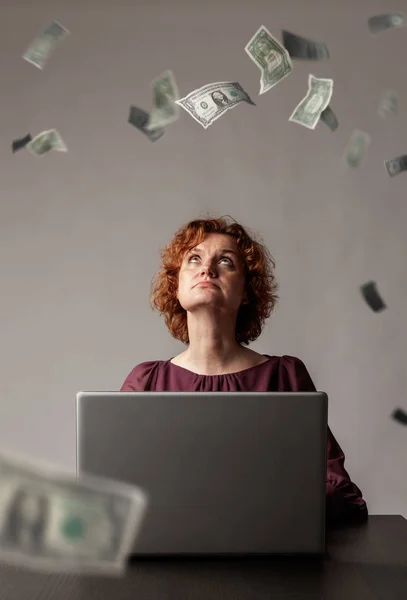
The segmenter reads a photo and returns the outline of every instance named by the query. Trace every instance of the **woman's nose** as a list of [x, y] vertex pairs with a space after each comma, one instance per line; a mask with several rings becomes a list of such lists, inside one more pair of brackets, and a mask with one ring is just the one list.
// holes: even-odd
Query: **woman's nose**
[[207, 273], [212, 275], [214, 274], [214, 270], [212, 266], [210, 264], [208, 265], [202, 265], [201, 269], [201, 273], [203, 274], [207, 274]]

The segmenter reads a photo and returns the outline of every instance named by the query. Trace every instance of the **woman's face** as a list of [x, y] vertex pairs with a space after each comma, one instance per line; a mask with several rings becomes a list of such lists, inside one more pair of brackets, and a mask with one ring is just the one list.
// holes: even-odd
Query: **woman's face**
[[[184, 256], [179, 273], [177, 297], [182, 307], [190, 313], [205, 307], [230, 313], [237, 312], [245, 296], [245, 283], [244, 264], [239, 255], [237, 244], [230, 235], [216, 234], [208, 234], [204, 240]], [[204, 281], [210, 281], [215, 285], [207, 286], [197, 285]]]

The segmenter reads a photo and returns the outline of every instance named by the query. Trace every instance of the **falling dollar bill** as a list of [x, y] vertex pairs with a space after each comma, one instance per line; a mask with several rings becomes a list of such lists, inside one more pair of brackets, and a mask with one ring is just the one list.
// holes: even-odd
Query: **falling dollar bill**
[[3, 453], [0, 456], [0, 558], [6, 562], [21, 565], [38, 570], [69, 571], [88, 573], [122, 574], [140, 529], [148, 503], [148, 497], [140, 488], [123, 483], [91, 476], [77, 477], [73, 474], [63, 473], [51, 466]]
[[327, 46], [323, 43], [312, 41], [284, 30], [282, 32], [283, 44], [292, 59], [315, 60], [325, 60], [329, 58], [329, 52]]
[[171, 71], [168, 70], [152, 82], [153, 94], [153, 108], [150, 114], [149, 120], [145, 128], [150, 131], [167, 125], [173, 122], [179, 118], [180, 109], [176, 102], [179, 98], [179, 93], [175, 79]]
[[366, 152], [372, 138], [365, 132], [358, 130], [354, 130], [351, 135], [345, 150], [345, 161], [350, 167], [357, 168], [360, 164]]
[[12, 142], [12, 152], [14, 153], [19, 150], [25, 147], [32, 139], [32, 138], [31, 134], [27, 134], [27, 135], [21, 138], [17, 139]]
[[393, 419], [400, 423], [400, 424], [407, 425], [407, 413], [403, 410], [399, 408], [398, 408], [393, 411], [392, 415], [391, 415]]
[[361, 286], [361, 292], [366, 302], [369, 306], [374, 312], [379, 312], [387, 308], [380, 295], [376, 287], [376, 283], [372, 281], [369, 282]]
[[325, 110], [321, 113], [320, 117], [320, 121], [324, 123], [332, 132], [336, 130], [339, 126], [339, 122], [337, 117], [329, 105], [328, 105]]
[[34, 65], [40, 69], [43, 69], [55, 48], [60, 42], [68, 36], [70, 32], [59, 23], [56, 21], [52, 21], [32, 43], [23, 55], [23, 59]]
[[407, 154], [405, 154], [384, 162], [386, 168], [390, 176], [393, 177], [404, 171], [407, 171]]
[[286, 48], [275, 39], [263, 24], [253, 36], [245, 47], [245, 51], [260, 69], [261, 73], [260, 90], [259, 94], [265, 93], [290, 74], [293, 68], [290, 56]]
[[165, 128], [160, 128], [152, 129], [151, 131], [146, 128], [149, 120], [149, 114], [145, 111], [135, 106], [130, 106], [130, 110], [128, 120], [129, 123], [135, 127], [140, 131], [146, 135], [151, 142], [155, 142], [163, 136], [165, 132]]
[[333, 80], [318, 78], [310, 74], [308, 78], [308, 91], [306, 95], [295, 108], [288, 121], [300, 124], [309, 129], [315, 129], [322, 113], [326, 108], [331, 100], [333, 89]]
[[372, 34], [376, 34], [385, 30], [392, 28], [396, 28], [403, 27], [405, 23], [405, 19], [403, 14], [399, 13], [388, 13], [374, 16], [368, 19], [368, 25], [369, 29]]
[[393, 90], [386, 90], [382, 95], [379, 101], [378, 110], [378, 114], [382, 117], [386, 117], [389, 115], [397, 115], [398, 109], [398, 94]]
[[67, 147], [63, 141], [62, 138], [56, 129], [50, 129], [42, 132], [35, 137], [27, 144], [27, 148], [29, 151], [37, 156], [41, 156], [46, 153], [52, 150], [63, 152], [67, 152]]
[[177, 101], [192, 117], [206, 129], [210, 125], [227, 111], [243, 101], [253, 105], [255, 104], [241, 85], [237, 82], [218, 82], [209, 84], [191, 92], [185, 97]]

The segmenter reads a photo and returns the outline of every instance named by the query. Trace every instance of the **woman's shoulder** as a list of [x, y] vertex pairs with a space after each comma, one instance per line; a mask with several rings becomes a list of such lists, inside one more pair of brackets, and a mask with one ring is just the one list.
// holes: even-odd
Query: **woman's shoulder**
[[121, 391], [144, 391], [149, 389], [152, 379], [159, 369], [169, 362], [168, 361], [160, 360], [150, 360], [137, 364], [130, 372], [126, 378], [120, 390]]
[[284, 356], [275, 357], [279, 362], [279, 370], [284, 373], [284, 377], [289, 381], [291, 391], [315, 391], [315, 386], [307, 368], [303, 361], [298, 357], [290, 355], [282, 355]]
[[302, 360], [296, 356], [290, 355], [274, 355], [265, 353], [263, 356], [267, 357], [273, 361], [275, 365], [276, 363], [281, 366], [300, 367], [305, 366]]

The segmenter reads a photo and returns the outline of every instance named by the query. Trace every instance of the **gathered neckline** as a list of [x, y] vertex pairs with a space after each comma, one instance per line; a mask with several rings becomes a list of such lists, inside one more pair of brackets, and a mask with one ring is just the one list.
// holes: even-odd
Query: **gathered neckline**
[[205, 374], [200, 374], [190, 370], [186, 368], [171, 362], [174, 357], [172, 357], [167, 361], [171, 366], [182, 370], [197, 376], [204, 377], [222, 377], [234, 375], [238, 375], [267, 364], [274, 357], [264, 354], [262, 355], [268, 358], [263, 362], [248, 368], [238, 371], [229, 373], [209, 375]]

